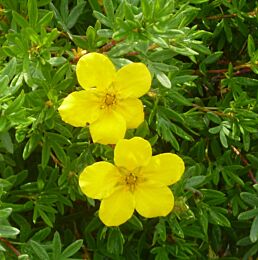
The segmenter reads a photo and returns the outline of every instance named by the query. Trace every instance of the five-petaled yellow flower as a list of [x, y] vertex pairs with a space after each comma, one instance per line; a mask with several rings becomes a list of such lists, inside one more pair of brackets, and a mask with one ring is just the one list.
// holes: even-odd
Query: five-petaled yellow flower
[[85, 168], [79, 177], [79, 184], [82, 190], [88, 197], [101, 200], [99, 212], [99, 217], [106, 226], [117, 226], [124, 223], [131, 218], [135, 209], [141, 215], [147, 218], [165, 216], [170, 213], [174, 205], [174, 199], [173, 194], [168, 186], [178, 181], [181, 177], [184, 171], [184, 163], [182, 159], [175, 154], [169, 153], [163, 153], [152, 157], [152, 151], [150, 143], [144, 139], [139, 137], [135, 137], [128, 140], [124, 139], [120, 139], [117, 144], [114, 151], [114, 165], [108, 162], [97, 162]]
[[59, 110], [62, 120], [76, 127], [84, 127], [88, 123], [93, 142], [105, 144], [115, 144], [120, 139], [124, 137], [127, 128], [137, 128], [144, 120], [143, 104], [138, 98], [148, 92], [151, 84], [151, 76], [149, 71], [143, 63], [131, 63], [123, 67], [117, 71], [112, 63], [107, 56], [97, 53], [90, 53], [81, 57], [77, 65], [76, 72], [79, 83], [85, 90], [73, 92], [66, 97], [59, 108]]

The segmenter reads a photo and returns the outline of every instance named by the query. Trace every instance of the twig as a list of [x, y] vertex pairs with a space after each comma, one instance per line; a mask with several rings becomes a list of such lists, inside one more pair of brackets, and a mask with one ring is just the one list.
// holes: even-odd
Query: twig
[[[238, 16], [238, 14], [234, 13], [233, 14], [229, 14], [215, 15], [206, 17], [206, 19], [211, 20], [220, 20], [226, 18], [233, 18]], [[257, 9], [254, 9], [256, 10], [247, 13], [249, 16], [254, 17], [257, 15]]]
[[124, 40], [117, 41], [113, 40], [112, 40], [111, 41], [100, 48], [98, 52], [102, 53], [106, 52], [116, 45], [118, 43], [122, 41]]
[[[84, 252], [83, 256], [83, 260], [88, 260], [92, 259], [90, 257], [90, 255], [88, 251], [87, 248], [83, 243], [82, 248], [83, 252]], [[74, 223], [74, 227], [75, 235], [77, 239], [81, 239], [81, 236], [79, 232], [75, 222]]]
[[212, 112], [217, 115], [219, 116], [226, 117], [232, 117], [232, 114], [230, 113], [225, 114], [224, 112], [216, 111], [214, 110], [218, 108], [215, 108], [203, 107], [196, 104], [192, 104], [192, 106], [199, 110], [203, 111], [204, 112]]
[[[246, 69], [242, 69], [235, 72], [232, 74], [235, 76], [244, 75], [242, 74], [250, 73], [251, 69], [249, 68], [244, 68]], [[213, 76], [212, 79], [224, 79], [225, 77], [225, 75], [216, 75], [218, 76]]]
[[[59, 167], [63, 167], [62, 163], [58, 160], [56, 156], [55, 156], [51, 151], [50, 156], [55, 164], [56, 165], [61, 166]], [[43, 147], [43, 143], [41, 142], [39, 142], [40, 146]]]
[[[233, 69], [237, 71], [234, 73], [236, 73], [240, 74], [241, 72], [242, 71], [246, 73], [246, 72], [250, 72], [251, 70], [251, 64], [249, 63], [244, 63], [246, 64], [242, 64], [234, 66]], [[222, 74], [228, 72], [228, 68], [225, 68], [221, 69], [215, 69], [207, 70], [207, 73], [212, 74]], [[195, 71], [196, 74], [200, 74], [200, 71], [198, 70]]]
[[0, 241], [1, 241], [13, 252], [16, 256], [20, 256], [21, 254], [7, 239], [3, 238], [0, 237]]
[[63, 167], [62, 163], [59, 161], [53, 153], [50, 153], [50, 155], [55, 164], [61, 167]]
[[[243, 164], [245, 166], [249, 165], [249, 163], [247, 159], [243, 156], [239, 150], [240, 149], [238, 149], [232, 145], [231, 144], [231, 148], [236, 155], [239, 156], [239, 157]], [[252, 180], [254, 184], [257, 184], [258, 183], [255, 177], [253, 172], [251, 171], [253, 170], [249, 170], [248, 173], [248, 177]]]
[[125, 55], [128, 56], [136, 56], [140, 54], [140, 52], [136, 51], [131, 51], [133, 52], [129, 52]]
[[230, 18], [237, 17], [237, 14], [227, 14], [225, 15], [215, 15], [207, 17], [206, 18], [206, 19], [211, 20], [218, 20], [226, 18]]

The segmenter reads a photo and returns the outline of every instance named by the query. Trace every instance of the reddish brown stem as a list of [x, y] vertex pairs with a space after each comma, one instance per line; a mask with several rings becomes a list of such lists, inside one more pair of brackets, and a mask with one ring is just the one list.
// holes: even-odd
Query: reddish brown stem
[[129, 52], [125, 55], [128, 56], [134, 56], [139, 55], [139, 52], [137, 51], [131, 51], [133, 52]]
[[[57, 159], [55, 155], [51, 152], [50, 155], [51, 158], [55, 164], [56, 165], [61, 166], [59, 167], [63, 167], [62, 163]], [[43, 147], [43, 143], [41, 142], [39, 142], [40, 146]]]
[[[84, 251], [83, 256], [83, 260], [90, 260], [90, 258], [91, 260], [90, 255], [86, 246], [83, 244], [82, 247], [83, 253]], [[76, 223], [74, 223], [74, 228], [75, 234], [77, 239], [81, 239], [81, 236], [76, 225]]]
[[112, 40], [110, 42], [100, 48], [99, 51], [101, 53], [107, 52], [109, 50], [114, 46], [121, 41], [123, 40], [118, 41]]
[[16, 256], [20, 256], [21, 254], [7, 239], [3, 238], [0, 237], [0, 241], [1, 241], [13, 252]]
[[[215, 15], [206, 17], [206, 19], [211, 20], [220, 20], [226, 18], [233, 18], [238, 16], [237, 14], [233, 13], [234, 14], [229, 14]], [[248, 12], [248, 15], [252, 17], [255, 17], [257, 14], [257, 9], [253, 10], [255, 11]]]
[[55, 164], [61, 167], [63, 167], [62, 163], [57, 159], [53, 153], [50, 154], [50, 155]]
[[223, 15], [217, 15], [206, 17], [206, 19], [211, 20], [218, 20], [226, 18], [232, 18], [237, 16], [237, 14], [227, 14]]
[[[243, 164], [245, 166], [249, 165], [249, 164], [248, 160], [244, 157], [238, 149], [232, 145], [231, 147], [234, 153], [238, 156], [239, 156], [239, 157]], [[249, 169], [248, 173], [248, 177], [252, 180], [254, 184], [257, 184], [258, 183], [251, 169], [250, 171]]]
[[[241, 72], [242, 72], [246, 73], [251, 71], [250, 64], [247, 63], [245, 64], [238, 65], [232, 68], [235, 70], [237, 71], [235, 73], [241, 74]], [[226, 68], [224, 69], [215, 69], [207, 70], [207, 73], [214, 74], [220, 74], [228, 72], [228, 69]], [[195, 71], [198, 72], [200, 71]]]

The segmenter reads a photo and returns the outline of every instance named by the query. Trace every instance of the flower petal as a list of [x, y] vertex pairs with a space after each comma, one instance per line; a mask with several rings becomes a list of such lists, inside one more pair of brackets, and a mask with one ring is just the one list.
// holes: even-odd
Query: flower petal
[[130, 97], [139, 97], [145, 94], [149, 91], [151, 84], [151, 75], [148, 69], [145, 64], [141, 63], [130, 63], [117, 71], [117, 76], [114, 82], [114, 86], [118, 91], [121, 96], [125, 98]]
[[110, 163], [106, 162], [98, 162], [86, 167], [80, 175], [79, 178], [79, 185], [83, 193], [87, 195], [88, 197], [96, 199], [102, 199], [110, 195], [114, 190], [117, 183], [120, 179], [120, 174], [115, 166]]
[[142, 182], [144, 183], [138, 183], [134, 193], [135, 197], [135, 207], [138, 213], [143, 216], [147, 218], [149, 218], [168, 215], [172, 210], [174, 205], [174, 199], [172, 191], [166, 186], [162, 186], [164, 187], [154, 185], [147, 182]]
[[76, 127], [83, 127], [87, 124], [85, 123], [90, 123], [97, 119], [99, 115], [100, 111], [99, 99], [98, 98], [95, 94], [96, 90], [87, 90], [89, 91], [84, 90], [83, 91], [79, 91], [73, 92], [66, 97], [63, 101], [61, 105], [58, 109], [59, 112], [61, 116], [62, 120]]
[[115, 148], [114, 153], [114, 161], [116, 166], [125, 168], [130, 171], [132, 171], [137, 168], [148, 164], [151, 157], [152, 151], [150, 143], [146, 140], [140, 137], [134, 137], [131, 139], [127, 140], [125, 139], [119, 140]]
[[102, 54], [93, 52], [85, 55], [80, 58], [77, 64], [76, 68], [76, 72], [79, 84], [85, 89], [91, 87], [96, 87], [100, 89], [104, 89], [108, 87], [110, 85], [114, 78], [116, 73], [116, 70], [113, 64], [109, 59], [108, 57]]
[[118, 101], [115, 108], [115, 111], [122, 115], [125, 118], [126, 122], [127, 128], [137, 128], [144, 120], [144, 115], [142, 102], [138, 99], [134, 98], [126, 98], [128, 99], [118, 100]]
[[102, 200], [99, 211], [99, 216], [102, 222], [107, 226], [118, 226], [124, 223], [132, 217], [134, 211], [135, 205], [134, 198], [131, 192], [121, 185], [111, 196]]
[[93, 142], [97, 143], [106, 144], [115, 144], [119, 141], [117, 140], [124, 138], [124, 137], [126, 130], [126, 122], [124, 118], [119, 114], [110, 109], [108, 110], [102, 112], [102, 113], [97, 120], [90, 125], [90, 131], [93, 141]]
[[178, 155], [170, 153], [164, 153], [152, 157], [148, 165], [142, 169], [141, 173], [142, 173], [144, 177], [148, 178], [149, 180], [167, 185], [170, 185], [178, 181], [181, 177], [184, 172], [185, 167], [183, 161]]

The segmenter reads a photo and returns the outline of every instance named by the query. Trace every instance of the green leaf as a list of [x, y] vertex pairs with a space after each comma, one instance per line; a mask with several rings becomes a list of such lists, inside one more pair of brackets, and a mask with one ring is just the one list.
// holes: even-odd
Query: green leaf
[[12, 211], [12, 208], [6, 208], [4, 209], [0, 209], [0, 219], [4, 219], [8, 218]]
[[256, 209], [253, 209], [240, 213], [238, 217], [239, 220], [247, 220], [257, 216], [258, 214], [258, 208], [254, 208]]
[[172, 90], [171, 88], [170, 93], [171, 100], [172, 99], [176, 102], [183, 105], [188, 106], [192, 106], [192, 102], [191, 102], [186, 98], [178, 92], [176, 90]]
[[60, 12], [62, 19], [59, 20], [61, 20], [66, 24], [67, 24], [67, 20], [69, 13], [69, 11], [68, 0], [62, 0], [60, 3]]
[[194, 176], [188, 179], [187, 180], [185, 186], [186, 189], [191, 188], [195, 188], [202, 184], [205, 181], [206, 177], [207, 176]]
[[48, 24], [52, 21], [54, 13], [51, 11], [52, 12], [47, 12], [38, 22], [38, 24], [37, 24], [39, 28], [42, 26], [44, 27], [48, 25], [50, 25]]
[[15, 57], [13, 57], [4, 68], [4, 69], [1, 70], [1, 76], [7, 75], [9, 78], [10, 79], [11, 79], [16, 75], [17, 61]]
[[127, 221], [129, 222], [125, 223], [134, 229], [139, 231], [143, 230], [143, 226], [141, 221], [134, 215]]
[[58, 232], [56, 231], [54, 235], [53, 241], [52, 242], [53, 254], [52, 258], [55, 259], [60, 259], [61, 257], [60, 258], [61, 254], [61, 250], [62, 246], [60, 236]]
[[80, 15], [83, 13], [84, 9], [86, 3], [85, 2], [81, 2], [81, 3], [76, 5], [71, 11], [68, 17], [67, 22], [67, 28], [70, 29], [75, 25]]
[[51, 147], [59, 160], [63, 163], [66, 162], [66, 153], [65, 153], [63, 148], [59, 145], [61, 144], [51, 141], [50, 140]]
[[211, 207], [208, 212], [209, 212], [210, 220], [212, 220], [213, 223], [218, 225], [227, 227], [231, 227], [231, 224], [229, 220], [224, 215], [219, 212], [216, 212], [218, 211], [212, 209]]
[[157, 71], [156, 74], [157, 79], [161, 84], [163, 86], [167, 88], [171, 88], [171, 84], [170, 80], [165, 73], [161, 72], [162, 71]]
[[29, 24], [27, 20], [21, 15], [15, 11], [12, 11], [13, 18], [18, 25], [23, 28], [29, 27]]
[[153, 238], [153, 243], [154, 245], [157, 241], [159, 239], [164, 242], [166, 241], [167, 235], [165, 221], [164, 223], [163, 219], [160, 219], [159, 223], [155, 226], [155, 230]]
[[101, 8], [100, 8], [98, 0], [88, 0], [89, 3], [93, 11], [95, 10], [99, 12], [101, 12]]
[[196, 4], [200, 4], [210, 1], [208, 0], [190, 0], [190, 3]]
[[51, 232], [51, 228], [50, 227], [46, 227], [41, 229], [32, 236], [31, 239], [35, 241], [40, 242], [47, 238]]
[[257, 241], [258, 239], [258, 214], [254, 219], [251, 227], [250, 234], [250, 239], [253, 243]]
[[222, 128], [222, 126], [218, 126], [211, 128], [209, 130], [208, 129], [209, 133], [214, 134], [216, 134], [220, 132]]
[[40, 7], [44, 6], [49, 4], [51, 0], [37, 0], [37, 6]]
[[79, 240], [77, 240], [71, 244], [67, 247], [66, 248], [62, 253], [61, 256], [65, 258], [67, 258], [73, 255], [78, 251], [79, 251], [83, 244], [83, 240], [81, 239]]
[[247, 158], [252, 165], [254, 167], [258, 168], [258, 158], [255, 156], [251, 154], [247, 154], [247, 156], [246, 154]]
[[[0, 251], [5, 252], [6, 252], [6, 250], [0, 243]], [[26, 260], [27, 260], [27, 259], [26, 258]]]
[[238, 176], [237, 175], [236, 173], [231, 171], [225, 170], [227, 175], [233, 180], [236, 181], [234, 182], [238, 184], [243, 187], [245, 186], [245, 185], [244, 181]]
[[223, 132], [223, 128], [222, 128], [219, 133], [220, 133], [219, 137], [220, 136], [221, 145], [222, 143], [223, 147], [228, 148], [228, 145], [227, 138], [224, 131]]
[[26, 160], [37, 146], [38, 145], [40, 140], [41, 140], [41, 136], [38, 134], [33, 134], [28, 141], [25, 146], [23, 151], [23, 155], [22, 155], [24, 160]]
[[231, 27], [229, 25], [227, 20], [225, 18], [223, 21], [224, 29], [226, 36], [227, 39], [229, 43], [231, 43], [233, 38], [232, 33]]
[[113, 1], [111, 0], [103, 0], [103, 3], [107, 17], [111, 20], [109, 21], [114, 21], [114, 10]]
[[[59, 66], [64, 64], [65, 65], [67, 61], [64, 57], [52, 57], [47, 61], [50, 65], [58, 67]], [[55, 78], [54, 76], [53, 81]]]
[[96, 18], [97, 19], [104, 25], [108, 27], [111, 27], [111, 23], [110, 19], [105, 16], [101, 13], [97, 11], [94, 11], [93, 13]]
[[43, 246], [37, 242], [33, 240], [31, 240], [30, 239], [29, 244], [36, 255], [37, 255], [38, 259], [39, 260], [49, 260], [49, 257], [47, 252]]
[[47, 140], [47, 137], [43, 143], [42, 152], [41, 162], [42, 164], [42, 168], [45, 168], [47, 165], [50, 157], [51, 151], [51, 147]]
[[155, 247], [151, 250], [151, 254], [152, 253], [156, 255], [155, 258], [155, 260], [168, 260], [170, 259], [168, 255], [168, 253], [165, 247]]
[[178, 142], [173, 133], [169, 130], [171, 125], [171, 123], [163, 118], [159, 116], [158, 115], [157, 125], [157, 131], [160, 136], [166, 141], [170, 142], [174, 148], [178, 151], [179, 151], [180, 147]]
[[214, 53], [213, 53], [203, 60], [202, 63], [207, 64], [211, 64], [216, 62], [223, 54], [223, 53], [222, 51], [218, 51]]
[[8, 238], [11, 237], [15, 236], [21, 232], [16, 228], [11, 226], [5, 225], [1, 225], [0, 223], [0, 237]]
[[243, 137], [243, 141], [244, 149], [246, 152], [249, 151], [250, 147], [250, 138], [251, 140], [250, 136], [249, 132], [248, 132], [245, 130], [242, 135]]
[[96, 32], [95, 28], [91, 26], [90, 25], [87, 29], [86, 34], [87, 40], [89, 47], [89, 48], [93, 49], [95, 48]]
[[20, 109], [24, 102], [25, 98], [24, 92], [22, 91], [18, 97], [9, 105], [5, 112], [6, 115], [9, 115], [16, 112], [16, 111]]
[[207, 115], [208, 119], [215, 123], [220, 124], [221, 123], [221, 119], [218, 115], [213, 112], [207, 112], [206, 117]]
[[146, 20], [148, 20], [151, 16], [151, 7], [154, 5], [152, 4], [147, 0], [141, 0], [140, 4], [141, 3], [142, 12]]
[[111, 228], [108, 234], [107, 247], [107, 251], [112, 254], [117, 255], [121, 255], [123, 252], [123, 245], [125, 241], [124, 240], [123, 234], [121, 232], [119, 228], [113, 227], [115, 228]]
[[38, 212], [40, 216], [47, 225], [53, 228], [53, 224], [48, 215], [42, 208], [41, 210], [42, 206], [43, 205], [38, 205]]
[[253, 58], [253, 56], [255, 52], [255, 45], [254, 40], [251, 34], [249, 34], [248, 37], [247, 47], [248, 49], [248, 54], [250, 58]]
[[0, 96], [7, 91], [8, 87], [9, 79], [8, 75], [2, 75], [4, 76], [0, 77]]
[[244, 86], [253, 87], [257, 87], [258, 85], [258, 80], [253, 78], [243, 77], [235, 77], [231, 79], [230, 80], [230, 81], [236, 84], [238, 84]]
[[7, 132], [0, 132], [0, 140], [3, 148], [4, 147], [9, 153], [13, 153], [14, 152], [14, 148], [12, 140], [10, 134]]
[[38, 15], [37, 0], [28, 0], [28, 10], [29, 22], [32, 27], [33, 27], [34, 29], [37, 24], [38, 19]]
[[188, 141], [193, 141], [194, 139], [185, 131], [180, 127], [175, 124], [171, 122], [170, 127], [171, 131], [182, 138]]

